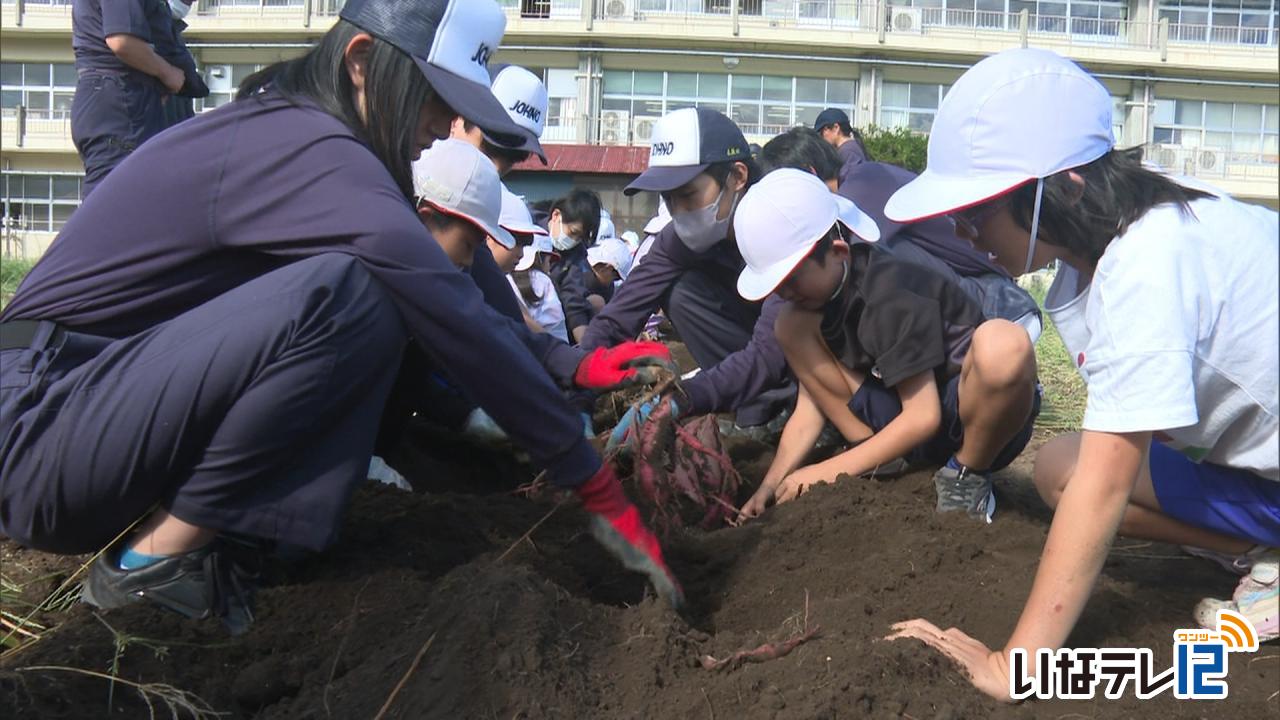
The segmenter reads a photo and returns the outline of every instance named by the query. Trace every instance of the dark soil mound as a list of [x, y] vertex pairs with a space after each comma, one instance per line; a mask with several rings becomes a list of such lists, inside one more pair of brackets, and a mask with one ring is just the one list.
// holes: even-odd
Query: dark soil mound
[[[450, 491], [410, 494], [371, 485], [358, 492], [339, 546], [321, 556], [278, 567], [260, 596], [257, 623], [248, 636], [229, 640], [216, 623], [192, 623], [146, 607], [131, 607], [104, 616], [117, 631], [162, 641], [127, 645], [119, 662], [120, 679], [167, 684], [195, 693], [232, 719], [373, 718], [418, 656], [422, 659], [393, 700], [389, 718], [791, 718], [902, 717], [906, 718], [1277, 717], [1280, 655], [1271, 644], [1255, 655], [1232, 654], [1229, 700], [1216, 704], [1175, 700], [1169, 693], [1151, 701], [1034, 702], [1006, 708], [973, 692], [944, 659], [915, 642], [881, 642], [892, 622], [919, 616], [958, 626], [991, 643], [1007, 638], [1029, 589], [1046, 531], [1046, 512], [1026, 489], [1028, 466], [1024, 459], [1001, 482], [1001, 509], [993, 526], [935, 514], [928, 473], [885, 482], [848, 480], [818, 489], [742, 528], [679, 532], [668, 541], [669, 558], [692, 604], [683, 619], [650, 598], [638, 576], [625, 574], [591, 541], [576, 502], [565, 502], [527, 539], [520, 538], [558, 502], [553, 496], [531, 501], [499, 489], [476, 495]], [[1190, 610], [1201, 595], [1229, 595], [1235, 578], [1166, 547], [1120, 540], [1071, 643], [1079, 646], [1152, 647], [1160, 669], [1169, 666], [1172, 629], [1190, 625]], [[0, 673], [0, 701], [11, 718], [147, 718], [147, 709], [130, 687], [116, 686], [109, 714], [107, 682], [60, 671], [19, 670], [53, 664], [106, 672], [116, 651], [109, 630], [80, 605], [40, 642], [6, 660]], [[807, 602], [808, 624], [821, 626], [821, 633], [783, 658], [714, 672], [699, 665], [701, 655], [719, 657], [796, 635], [804, 627]], [[739, 442], [728, 450], [751, 486], [770, 461], [767, 448]], [[6, 576], [27, 565], [48, 572], [48, 558], [4, 545]], [[488, 487], [512, 487], [530, 478], [503, 462], [489, 461], [501, 473]], [[447, 462], [408, 473], [420, 490]]]

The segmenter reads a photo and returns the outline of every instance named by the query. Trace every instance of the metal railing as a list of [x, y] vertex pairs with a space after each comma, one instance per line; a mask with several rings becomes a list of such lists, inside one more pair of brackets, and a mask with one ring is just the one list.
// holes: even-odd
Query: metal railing
[[1148, 146], [1144, 155], [1146, 159], [1170, 173], [1209, 179], [1251, 180], [1275, 182], [1280, 175], [1280, 155], [1269, 153], [1232, 151], [1228, 149], [1203, 147], [1187, 147], [1175, 145], [1153, 145]]
[[22, 106], [0, 109], [0, 121], [3, 131], [0, 135], [3, 139], [5, 148], [32, 148], [44, 150], [74, 149], [71, 133], [70, 110], [33, 109]]

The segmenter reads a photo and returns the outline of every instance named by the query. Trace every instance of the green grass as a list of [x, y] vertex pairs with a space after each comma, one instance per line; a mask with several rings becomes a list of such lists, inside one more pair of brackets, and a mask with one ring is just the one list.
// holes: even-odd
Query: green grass
[[0, 259], [0, 310], [4, 307], [13, 296], [22, 280], [34, 265], [36, 261], [32, 260], [5, 257]]
[[[1057, 432], [1076, 431], [1080, 429], [1085, 407], [1086, 395], [1085, 384], [1076, 369], [1074, 361], [1049, 317], [1046, 313], [1043, 319], [1044, 329], [1035, 347], [1039, 378], [1044, 388], [1042, 409], [1035, 425], [1041, 429]], [[1042, 309], [1050, 279], [1042, 275], [1037, 275], [1024, 285]]]

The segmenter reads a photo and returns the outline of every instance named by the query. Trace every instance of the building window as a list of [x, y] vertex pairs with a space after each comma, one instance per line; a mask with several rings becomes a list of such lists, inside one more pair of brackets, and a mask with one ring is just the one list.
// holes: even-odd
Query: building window
[[1168, 20], [1170, 24], [1169, 39], [1178, 41], [1260, 45], [1277, 44], [1277, 28], [1280, 24], [1280, 0], [1161, 0], [1159, 18]]
[[1198, 100], [1165, 100], [1157, 99], [1153, 119], [1153, 142], [1157, 144], [1218, 150], [1228, 153], [1229, 160], [1234, 163], [1275, 164], [1280, 158], [1280, 106], [1258, 104], [1214, 102]]
[[201, 71], [206, 83], [210, 89], [210, 95], [205, 98], [194, 100], [194, 108], [197, 113], [212, 109], [234, 99], [236, 91], [241, 82], [250, 75], [266, 66], [259, 64], [234, 64], [222, 65], [212, 64], [203, 66]]
[[922, 26], [970, 27], [1019, 30], [1018, 14], [1026, 8], [1030, 18], [1030, 29], [1040, 32], [1059, 33], [1087, 36], [1122, 36], [1124, 22], [1127, 18], [1128, 6], [1124, 0], [897, 0], [894, 5], [919, 8]]
[[[810, 125], [824, 107], [840, 107], [854, 119], [855, 110], [856, 82], [852, 80], [740, 74], [681, 72], [605, 71], [602, 111], [617, 119], [619, 113], [628, 113], [631, 123], [644, 123], [675, 110], [692, 107], [706, 107], [725, 114], [736, 122], [746, 136], [771, 136], [781, 133], [798, 124]], [[647, 141], [645, 137], [632, 138], [637, 143]]]
[[4, 226], [20, 230], [50, 232], [59, 231], [81, 201], [83, 176], [74, 174], [45, 174], [4, 171], [0, 176], [0, 195], [3, 199]]
[[881, 88], [881, 99], [878, 124], [885, 127], [905, 127], [914, 132], [928, 133], [940, 103], [950, 86], [941, 84], [915, 83], [883, 82]]
[[14, 114], [20, 105], [26, 108], [28, 119], [69, 119], [77, 81], [77, 75], [73, 63], [25, 63], [5, 62], [0, 64], [0, 105], [8, 116]]

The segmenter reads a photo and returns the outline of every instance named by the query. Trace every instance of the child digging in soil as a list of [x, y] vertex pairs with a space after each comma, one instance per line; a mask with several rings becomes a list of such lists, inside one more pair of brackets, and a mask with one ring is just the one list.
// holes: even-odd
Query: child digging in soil
[[918, 638], [957, 661], [981, 691], [1001, 700], [1010, 699], [1009, 652], [1022, 647], [1032, 659], [1040, 649], [1059, 649], [1080, 617], [1115, 535], [1182, 544], [1244, 576], [1231, 602], [1205, 601], [1196, 611], [1197, 620], [1216, 629], [1216, 609], [1225, 606], [1249, 618], [1262, 641], [1280, 635], [1276, 545], [1280, 545], [1280, 463], [1277, 397], [1277, 213], [1237, 202], [1216, 190], [1162, 174], [1143, 165], [1140, 149], [1116, 150], [1112, 136], [1112, 101], [1106, 88], [1077, 65], [1048, 51], [1020, 49], [999, 53], [976, 64], [957, 81], [938, 110], [929, 142], [927, 170], [891, 198], [886, 213], [901, 222], [950, 213], [965, 236], [1015, 274], [1061, 262], [1044, 304], [1087, 382], [1088, 397], [1082, 432], [1054, 439], [1039, 450], [1035, 468], [1036, 487], [1055, 512], [1035, 581], [1012, 637], [995, 652], [958, 629], [943, 631], [923, 619], [900, 623], [895, 636]]
[[[756, 493], [741, 509], [746, 517], [760, 514], [770, 502], [790, 501], [814, 483], [834, 481], [841, 474], [859, 475], [903, 457], [910, 464], [946, 464], [934, 475], [938, 512], [961, 510], [990, 523], [995, 503], [987, 473], [1007, 466], [1027, 444], [1038, 409], [1033, 348], [1024, 328], [1002, 319], [985, 320], [977, 303], [952, 282], [928, 268], [894, 258], [888, 251], [863, 241], [878, 239], [876, 225], [849, 201], [831, 193], [825, 184], [810, 173], [790, 168], [773, 171], [745, 195], [735, 220], [736, 239], [746, 264], [737, 284], [742, 297], [757, 301], [776, 291], [788, 303], [778, 316], [774, 331], [800, 387], [796, 408], [783, 431], [775, 459]], [[799, 467], [823, 429], [824, 419], [831, 422], [854, 447], [824, 462]]]

